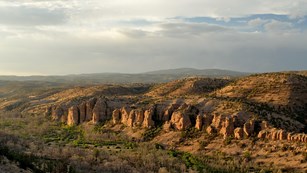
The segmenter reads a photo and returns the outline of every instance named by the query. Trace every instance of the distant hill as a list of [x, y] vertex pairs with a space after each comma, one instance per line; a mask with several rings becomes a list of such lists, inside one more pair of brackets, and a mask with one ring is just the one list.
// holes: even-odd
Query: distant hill
[[144, 74], [159, 74], [178, 75], [186, 75], [207, 76], [225, 77], [226, 76], [234, 77], [239, 76], [244, 76], [249, 74], [251, 73], [247, 73], [235, 71], [218, 69], [203, 69], [185, 68], [178, 68], [176, 69], [170, 69], [162, 70], [147, 72]]
[[136, 74], [112, 73], [105, 73], [83, 74], [72, 75], [58, 76], [0, 76], [0, 80], [11, 81], [43, 81], [48, 82], [67, 83], [83, 85], [90, 84], [96, 84], [107, 83], [111, 84], [118, 83], [120, 84], [125, 83], [162, 83], [183, 78], [194, 76], [205, 77], [226, 78], [237, 77], [248, 75], [248, 73], [237, 72], [233, 71], [214, 69], [207, 69], [203, 70], [188, 68], [181, 68], [177, 69], [172, 69], [156, 71], [149, 72]]

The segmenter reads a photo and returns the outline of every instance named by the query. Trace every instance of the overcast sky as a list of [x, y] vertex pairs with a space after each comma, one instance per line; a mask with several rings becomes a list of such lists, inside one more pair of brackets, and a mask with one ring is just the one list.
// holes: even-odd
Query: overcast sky
[[250, 72], [293, 70], [307, 70], [307, 0], [226, 0], [133, 0], [0, 0], [0, 75], [65, 74], [111, 72], [135, 73], [163, 69], [189, 67], [202, 69], [216, 68]]

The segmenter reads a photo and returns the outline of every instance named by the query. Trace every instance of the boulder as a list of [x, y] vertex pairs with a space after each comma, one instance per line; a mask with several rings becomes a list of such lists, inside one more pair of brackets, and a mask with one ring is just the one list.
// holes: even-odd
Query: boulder
[[72, 125], [78, 125], [80, 121], [79, 120], [79, 111], [77, 106], [73, 106], [68, 109], [68, 113], [67, 124], [71, 126]]

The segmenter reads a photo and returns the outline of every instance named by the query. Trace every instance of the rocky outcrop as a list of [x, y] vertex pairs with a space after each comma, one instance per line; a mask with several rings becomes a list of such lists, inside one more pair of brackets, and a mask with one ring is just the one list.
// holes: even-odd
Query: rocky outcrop
[[234, 123], [232, 118], [226, 118], [226, 119], [223, 123], [222, 127], [220, 131], [220, 134], [222, 134], [224, 138], [224, 139], [228, 137], [229, 136], [233, 135], [234, 131]]
[[166, 121], [163, 125], [163, 130], [167, 132], [169, 132], [171, 129], [171, 123], [168, 121]]
[[112, 120], [113, 124], [119, 124], [121, 121], [121, 113], [119, 109], [115, 109], [112, 113]]
[[203, 128], [207, 128], [210, 124], [211, 126], [211, 124], [213, 120], [213, 116], [209, 114], [204, 114], [203, 117]]
[[202, 128], [203, 123], [203, 119], [201, 115], [197, 115], [195, 127], [196, 129], [201, 130]]
[[130, 114], [131, 109], [128, 107], [123, 107], [121, 110], [121, 123], [125, 125], [128, 125], [129, 114]]
[[181, 107], [183, 108], [177, 111], [172, 114], [171, 121], [170, 121], [173, 127], [177, 130], [184, 130], [190, 127], [191, 125], [190, 117], [187, 114], [185, 109], [188, 107], [183, 106], [185, 107]]
[[255, 125], [255, 121], [253, 120], [251, 120], [245, 123], [243, 128], [244, 134], [248, 137], [252, 136], [254, 132]]
[[263, 130], [269, 129], [269, 125], [267, 121], [262, 121], [260, 125], [262, 131]]
[[306, 134], [298, 133], [297, 134], [287, 133], [286, 131], [278, 129], [272, 128], [274, 129], [270, 129], [262, 130], [258, 133], [258, 138], [264, 139], [275, 140], [286, 140], [294, 142], [307, 142], [307, 136]]
[[144, 111], [140, 109], [136, 109], [138, 110], [135, 110], [135, 124], [134, 122], [135, 126], [142, 126], [144, 119]]
[[97, 123], [101, 121], [104, 121], [108, 119], [107, 110], [107, 104], [105, 99], [99, 98], [96, 103], [93, 109], [93, 114], [92, 121], [93, 123]]
[[135, 110], [131, 110], [128, 117], [127, 124], [125, 124], [129, 127], [133, 127], [134, 126], [135, 118]]
[[212, 135], [216, 133], [216, 131], [215, 127], [214, 127], [210, 125], [210, 127], [209, 125], [206, 129], [206, 132], [210, 135]]
[[145, 128], [149, 128], [154, 127], [155, 123], [153, 120], [154, 110], [154, 108], [150, 108], [150, 109], [145, 111], [144, 113], [144, 117], [143, 126]]
[[178, 104], [171, 104], [164, 112], [162, 117], [161, 118], [162, 121], [165, 122], [170, 120], [172, 115], [175, 110], [179, 108], [180, 105]]
[[155, 111], [154, 108], [150, 108], [150, 109], [144, 111], [141, 109], [132, 109], [129, 107], [124, 107], [120, 109], [115, 109], [112, 114], [112, 120], [113, 124], [118, 124], [120, 123], [125, 125], [129, 127], [140, 127], [149, 128], [154, 127], [155, 123], [153, 120], [153, 116]]
[[97, 100], [96, 98], [94, 98], [90, 99], [87, 103], [86, 101], [86, 116], [85, 121], [91, 121], [92, 119], [93, 114], [93, 110]]
[[78, 106], [78, 107], [80, 114], [80, 121], [79, 119], [80, 123], [82, 123], [86, 121], [86, 103], [84, 102], [82, 103]]
[[234, 138], [236, 139], [240, 139], [238, 140], [243, 139], [244, 135], [243, 136], [244, 133], [242, 128], [239, 127], [235, 129], [234, 132]]
[[223, 124], [223, 120], [226, 118], [222, 115], [214, 114], [213, 117], [211, 125], [217, 129], [221, 129]]
[[[96, 123], [107, 120], [111, 119], [112, 114], [108, 115], [108, 111], [109, 109], [107, 104], [107, 100], [104, 98], [93, 98], [87, 101], [84, 101], [78, 104], [73, 103], [69, 103], [65, 106], [54, 106], [46, 109], [50, 111], [51, 118], [56, 121], [59, 121], [67, 123], [69, 125], [75, 125], [86, 122], [91, 122]], [[69, 107], [68, 109], [65, 107]]]
[[111, 120], [113, 124], [123, 124], [129, 127], [146, 128], [150, 128], [155, 127], [156, 124], [161, 124], [164, 131], [177, 130], [185, 130], [191, 127], [194, 127], [199, 130], [205, 129], [208, 134], [220, 134], [225, 138], [232, 136], [236, 139], [242, 139], [245, 137], [250, 137], [255, 135], [259, 138], [273, 140], [285, 140], [297, 142], [307, 142], [307, 136], [304, 134], [296, 134], [288, 133], [283, 130], [271, 128], [266, 121], [259, 122], [254, 120], [250, 120], [250, 117], [242, 117], [238, 114], [230, 115], [213, 113], [213, 114], [207, 112], [203, 110], [199, 111], [196, 107], [184, 103], [179, 106], [179, 104], [174, 104], [164, 105], [159, 103], [158, 105], [145, 106], [139, 109], [137, 105], [125, 106], [117, 104], [104, 98], [94, 98], [79, 103], [71, 102], [66, 105], [56, 106], [52, 106], [46, 109], [46, 115], [51, 116], [52, 120], [65, 122], [69, 125], [77, 125], [81, 123], [89, 122], [96, 123]]
[[80, 116], [79, 115], [79, 111], [77, 106], [73, 106], [68, 109], [68, 113], [67, 124], [70, 125], [78, 125], [80, 121], [79, 120]]
[[62, 121], [62, 117], [64, 116], [64, 112], [63, 108], [59, 106], [57, 106], [49, 108], [49, 111], [51, 111], [51, 114], [52, 120], [57, 121]]

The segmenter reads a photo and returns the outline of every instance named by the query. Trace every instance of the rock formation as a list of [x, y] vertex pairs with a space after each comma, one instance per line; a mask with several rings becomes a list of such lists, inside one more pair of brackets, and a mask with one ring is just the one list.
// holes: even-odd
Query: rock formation
[[136, 109], [138, 110], [135, 110], [135, 124], [134, 122], [135, 126], [142, 126], [144, 119], [144, 111], [140, 109]]
[[236, 139], [240, 139], [238, 140], [243, 139], [244, 135], [242, 134], [244, 133], [242, 128], [239, 127], [235, 129], [234, 132], [234, 138]]
[[217, 133], [216, 132], [215, 128], [214, 127], [210, 125], [210, 127], [209, 125], [206, 129], [206, 132], [210, 135]]
[[201, 115], [197, 115], [195, 127], [196, 129], [201, 130], [202, 128], [203, 123], [203, 119]]
[[79, 120], [79, 111], [77, 106], [73, 106], [68, 109], [68, 113], [67, 124], [70, 125], [78, 125], [80, 121]]
[[115, 109], [112, 113], [112, 120], [113, 124], [118, 124], [122, 121], [120, 121], [121, 119], [121, 114], [119, 113], [121, 113], [119, 109]]
[[51, 110], [51, 114], [52, 120], [59, 121], [63, 120], [62, 119], [62, 116], [64, 116], [64, 110], [59, 106], [54, 106], [56, 107], [52, 107], [49, 111]]
[[68, 105], [52, 106], [46, 109], [46, 115], [51, 116], [52, 120], [65, 122], [69, 125], [77, 125], [81, 123], [89, 122], [96, 123], [111, 120], [113, 124], [123, 124], [129, 127], [150, 128], [154, 127], [158, 123], [163, 123], [162, 125], [164, 131], [169, 131], [173, 128], [175, 130], [185, 130], [193, 126], [199, 130], [205, 129], [208, 134], [219, 134], [226, 138], [233, 135], [235, 139], [241, 139], [255, 135], [259, 138], [273, 140], [287, 140], [293, 142], [307, 142], [307, 134], [292, 134], [280, 129], [271, 128], [266, 120], [259, 123], [254, 120], [248, 120], [240, 117], [240, 119], [237, 114], [231, 115], [227, 115], [214, 113], [214, 114], [200, 112], [196, 107], [184, 103], [181, 105], [177, 104], [163, 105], [162, 104], [140, 109], [138, 106], [131, 106], [127, 105], [120, 108], [115, 104], [109, 106], [109, 101], [104, 98], [92, 98], [87, 101], [83, 101], [78, 104], [69, 103]]
[[97, 123], [101, 121], [104, 121], [108, 119], [107, 114], [107, 104], [105, 100], [101, 98], [99, 98], [96, 103], [93, 109], [93, 114], [92, 121], [93, 123]]
[[226, 119], [223, 123], [222, 127], [220, 131], [220, 134], [222, 134], [224, 138], [224, 139], [229, 136], [231, 136], [234, 132], [234, 126], [233, 119], [231, 118], [226, 118]]
[[82, 123], [86, 121], [86, 103], [84, 102], [82, 103], [78, 106], [78, 107], [80, 114], [80, 123]]
[[252, 136], [253, 132], [254, 134], [255, 121], [253, 120], [251, 120], [245, 123], [243, 128], [244, 134], [248, 137]]
[[154, 108], [150, 108], [150, 109], [145, 111], [144, 113], [144, 117], [143, 126], [145, 128], [149, 128], [154, 127], [155, 123], [152, 118], [153, 118], [154, 112]]
[[172, 114], [171, 121], [170, 121], [173, 127], [177, 130], [184, 130], [190, 127], [191, 126], [191, 122], [189, 116], [183, 112], [181, 111], [177, 111]]
[[307, 135], [306, 134], [298, 133], [294, 134], [290, 133], [287, 133], [286, 131], [274, 128], [272, 129], [261, 130], [258, 134], [258, 138], [264, 139], [275, 140], [286, 140], [294, 142], [307, 142], [306, 137], [307, 139]]
[[134, 126], [135, 118], [135, 110], [131, 110], [128, 117], [127, 124], [128, 127], [133, 127]]
[[93, 110], [97, 100], [96, 98], [92, 98], [94, 99], [90, 99], [87, 103], [86, 101], [86, 121], [91, 121], [92, 119], [93, 114]]
[[223, 128], [222, 127], [224, 116], [216, 114], [213, 115], [212, 124], [211, 125], [217, 129]]

